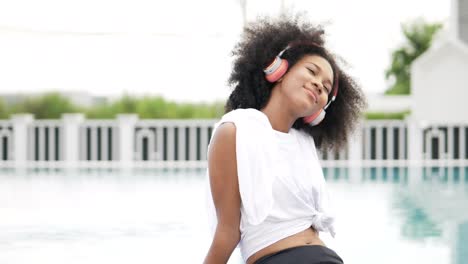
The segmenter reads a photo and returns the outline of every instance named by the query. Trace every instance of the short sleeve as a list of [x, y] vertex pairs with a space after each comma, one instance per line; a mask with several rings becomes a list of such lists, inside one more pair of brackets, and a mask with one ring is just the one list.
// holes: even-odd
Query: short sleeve
[[[273, 131], [267, 117], [262, 113], [255, 109], [237, 109], [224, 115], [220, 121], [214, 125], [213, 136], [217, 127], [222, 124], [228, 122], [234, 123], [236, 127], [236, 148], [237, 170], [240, 196], [241, 198], [241, 221], [246, 221], [253, 226], [262, 223], [267, 217], [273, 206], [272, 186], [275, 175], [271, 170], [271, 162], [276, 160], [278, 156], [275, 148]], [[212, 228], [216, 227], [216, 215], [211, 193], [209, 188], [208, 201]], [[207, 177], [209, 177], [209, 172], [207, 169]]]

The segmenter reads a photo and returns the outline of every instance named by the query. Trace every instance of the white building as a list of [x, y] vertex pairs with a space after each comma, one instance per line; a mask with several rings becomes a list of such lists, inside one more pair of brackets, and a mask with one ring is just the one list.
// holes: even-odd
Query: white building
[[449, 30], [438, 35], [430, 49], [414, 61], [411, 68], [411, 82], [412, 92], [411, 119], [416, 120], [426, 121], [430, 123], [456, 123], [468, 121], [468, 104], [467, 100], [468, 96], [468, 0], [452, 0], [452, 9]]

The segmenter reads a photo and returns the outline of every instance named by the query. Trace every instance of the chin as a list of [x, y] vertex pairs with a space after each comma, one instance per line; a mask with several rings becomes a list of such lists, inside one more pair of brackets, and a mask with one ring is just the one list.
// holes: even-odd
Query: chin
[[304, 109], [303, 113], [305, 117], [306, 116], [309, 116], [319, 111], [320, 109], [320, 107], [316, 104], [311, 107], [310, 102], [309, 102]]

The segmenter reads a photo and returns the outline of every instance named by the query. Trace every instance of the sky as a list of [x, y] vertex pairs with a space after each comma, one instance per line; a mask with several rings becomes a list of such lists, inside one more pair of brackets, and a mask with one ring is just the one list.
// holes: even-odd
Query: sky
[[[95, 95], [117, 97], [125, 93], [138, 96], [147, 95], [161, 95], [168, 99], [183, 102], [207, 102], [226, 99], [230, 91], [227, 81], [231, 68], [232, 59], [230, 53], [241, 33], [243, 22], [238, 0], [173, 0], [169, 1], [149, 0], [83, 0], [79, 1], [59, 0], [0, 0], [0, 94], [57, 91], [82, 91]], [[347, 70], [357, 79], [366, 93], [382, 93], [389, 85], [383, 75], [390, 62], [391, 52], [403, 42], [400, 24], [415, 18], [421, 17], [430, 22], [442, 22], [449, 26], [450, 0], [395, 0], [389, 1], [355, 0], [351, 1], [337, 0], [318, 1], [314, 0], [247, 0], [247, 20], [254, 21], [258, 16], [279, 14], [282, 6], [293, 12], [307, 11], [310, 21], [325, 25], [327, 47], [347, 61]]]

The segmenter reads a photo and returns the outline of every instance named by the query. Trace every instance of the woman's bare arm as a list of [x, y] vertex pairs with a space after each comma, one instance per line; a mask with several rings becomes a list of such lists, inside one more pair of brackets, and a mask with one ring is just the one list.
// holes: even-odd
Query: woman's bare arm
[[240, 222], [240, 205], [241, 201], [239, 191], [237, 172], [236, 151], [236, 126], [232, 123], [224, 123], [219, 126], [213, 136], [208, 154], [208, 163], [211, 191], [217, 215], [217, 226], [213, 240], [205, 259], [204, 264], [216, 264], [227, 263], [228, 260], [240, 239], [240, 232], [239, 228]]

